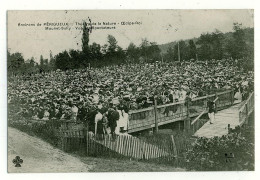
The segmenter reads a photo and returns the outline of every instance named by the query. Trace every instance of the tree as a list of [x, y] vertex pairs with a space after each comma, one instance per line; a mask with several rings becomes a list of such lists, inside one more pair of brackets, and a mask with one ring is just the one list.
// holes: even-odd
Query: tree
[[147, 57], [148, 57], [150, 61], [154, 62], [156, 61], [160, 61], [161, 59], [160, 50], [156, 42], [152, 42], [151, 42], [149, 47], [148, 45], [148, 53]]
[[205, 34], [201, 34], [201, 35], [198, 40], [197, 43], [199, 45], [198, 52], [199, 59], [206, 60], [212, 59], [213, 55], [212, 57], [212, 41], [211, 34], [207, 33]]
[[55, 68], [55, 60], [52, 54], [52, 51], [50, 51], [50, 64], [49, 62], [50, 69], [54, 70]]
[[230, 45], [232, 45], [232, 47], [229, 46], [228, 48], [231, 56], [234, 58], [240, 58], [245, 57], [247, 49], [246, 48], [245, 38], [245, 34], [242, 27], [242, 24], [236, 23], [234, 23], [233, 26], [234, 33], [233, 34], [233, 43], [231, 39]]
[[117, 64], [121, 64], [126, 62], [126, 55], [124, 50], [119, 46], [117, 47], [116, 58], [116, 62]]
[[212, 58], [215, 59], [222, 59], [224, 54], [224, 50], [223, 45], [224, 36], [222, 32], [216, 29], [211, 35], [212, 49]]
[[164, 57], [166, 61], [170, 62], [173, 61], [174, 61], [174, 51], [173, 47], [169, 47], [167, 50], [167, 51]]
[[44, 60], [42, 54], [40, 57], [40, 66], [44, 67], [43, 66], [44, 64]]
[[36, 64], [34, 57], [30, 57], [32, 58], [29, 60], [29, 63], [30, 67], [34, 67]]
[[92, 61], [96, 62], [101, 60], [102, 58], [101, 48], [100, 44], [98, 44], [94, 42], [90, 47], [91, 57]]
[[82, 49], [83, 53], [87, 55], [89, 52], [89, 32], [90, 30], [87, 26], [87, 24], [84, 20], [83, 24], [83, 28], [82, 39], [81, 38], [82, 42]]
[[188, 54], [189, 59], [196, 59], [196, 57], [197, 51], [196, 46], [193, 40], [189, 40], [189, 44], [188, 48], [189, 52], [188, 50], [189, 56]]
[[131, 62], [136, 62], [134, 63], [138, 62], [140, 55], [140, 54], [138, 46], [137, 48], [135, 44], [131, 42], [128, 47], [127, 50], [127, 57], [130, 61]]
[[55, 66], [59, 69], [63, 70], [67, 70], [72, 68], [72, 62], [70, 57], [67, 51], [66, 50], [62, 52], [55, 56]]
[[144, 59], [146, 63], [148, 60], [148, 56], [147, 58], [148, 54], [148, 50], [149, 42], [147, 39], [148, 38], [144, 38], [143, 40], [142, 38], [142, 41], [140, 45], [140, 54]]
[[118, 46], [117, 45], [117, 41], [115, 37], [111, 35], [108, 35], [108, 39], [107, 37], [108, 42], [108, 46], [107, 53], [112, 54], [116, 52]]
[[174, 61], [178, 61], [179, 60], [178, 57], [178, 50], [180, 53], [180, 61], [188, 60], [189, 58], [189, 51], [188, 47], [185, 42], [185, 41], [182, 40], [180, 41], [179, 42], [175, 44], [174, 49], [174, 58], [173, 56]]
[[25, 63], [24, 59], [22, 54], [18, 52], [11, 54], [8, 50], [7, 55], [7, 64], [8, 72], [11, 73], [9, 72], [18, 73], [22, 73], [23, 66]]

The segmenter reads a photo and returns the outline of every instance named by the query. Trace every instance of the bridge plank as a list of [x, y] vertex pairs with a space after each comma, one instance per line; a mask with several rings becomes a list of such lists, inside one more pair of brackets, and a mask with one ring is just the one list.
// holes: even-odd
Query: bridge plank
[[230, 127], [233, 128], [236, 126], [240, 125], [239, 120], [239, 111], [238, 107], [240, 107], [240, 105], [236, 105], [220, 111], [215, 114], [215, 122], [212, 124], [209, 123], [209, 121], [202, 126], [194, 135], [194, 136], [211, 138], [215, 136], [220, 136], [228, 134], [228, 124], [230, 124]]

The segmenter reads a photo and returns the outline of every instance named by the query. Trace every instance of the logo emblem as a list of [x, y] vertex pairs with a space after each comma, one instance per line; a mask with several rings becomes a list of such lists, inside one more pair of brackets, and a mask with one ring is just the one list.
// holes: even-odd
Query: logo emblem
[[15, 159], [14, 158], [12, 162], [15, 164], [15, 167], [21, 167], [22, 162], [23, 164], [23, 159], [22, 159], [18, 156], [16, 156]]

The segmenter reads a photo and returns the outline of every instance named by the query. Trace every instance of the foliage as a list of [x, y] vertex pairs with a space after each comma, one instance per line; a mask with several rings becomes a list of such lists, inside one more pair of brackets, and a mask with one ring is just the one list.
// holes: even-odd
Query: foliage
[[56, 147], [61, 145], [61, 141], [60, 136], [58, 132], [58, 128], [59, 126], [57, 123], [57, 122], [46, 121], [46, 123], [38, 122], [29, 122], [26, 120], [17, 120], [15, 121], [9, 120], [9, 124], [8, 125], [17, 129], [30, 135], [39, 137], [49, 143]]
[[89, 52], [89, 33], [91, 29], [87, 27], [87, 23], [85, 21], [83, 24], [82, 42], [82, 52], [86, 54], [90, 53]]
[[238, 63], [241, 68], [246, 71], [254, 69], [254, 28], [244, 28], [242, 24], [236, 23], [233, 24], [233, 32], [223, 34], [219, 29], [211, 33], [202, 33], [199, 38], [189, 39], [171, 43], [166, 50], [163, 50], [164, 45], [159, 45], [154, 42], [150, 42], [144, 37], [139, 47], [131, 42], [128, 47], [124, 50], [119, 46], [115, 37], [111, 35], [108, 35], [106, 44], [102, 46], [94, 42], [89, 44], [91, 33], [91, 27], [87, 27], [87, 23], [84, 22], [81, 41], [81, 50], [70, 49], [69, 51], [65, 50], [53, 56], [51, 50], [49, 59], [44, 58], [41, 54], [39, 64], [35, 62], [35, 58], [25, 60], [22, 54], [18, 52], [13, 53], [7, 52], [7, 61], [8, 73], [17, 74], [29, 74], [37, 72], [41, 72], [42, 73], [58, 69], [64, 70], [85, 68], [90, 66], [95, 67], [126, 63], [137, 63], [161, 61], [178, 61], [180, 55], [180, 61], [184, 61], [193, 59], [198, 60], [205, 60], [229, 58], [240, 59]]
[[247, 135], [249, 131], [247, 130], [241, 130], [240, 128], [236, 128], [236, 129], [227, 135], [221, 137], [207, 138], [198, 138], [193, 145], [192, 149], [186, 152], [187, 168], [191, 170], [215, 171], [236, 170], [254, 170], [254, 142], [252, 139], [253, 134], [251, 132], [250, 136]]
[[127, 58], [129, 62], [137, 63], [139, 61], [140, 53], [140, 49], [138, 47], [137, 48], [135, 44], [131, 42], [128, 47], [127, 50]]
[[198, 45], [200, 46], [198, 50], [198, 54], [199, 58], [204, 60], [217, 59], [222, 59], [223, 57], [224, 52], [223, 49], [223, 42], [224, 36], [223, 38], [223, 33], [218, 30], [215, 30], [215, 32], [211, 33], [202, 34], [197, 42]]

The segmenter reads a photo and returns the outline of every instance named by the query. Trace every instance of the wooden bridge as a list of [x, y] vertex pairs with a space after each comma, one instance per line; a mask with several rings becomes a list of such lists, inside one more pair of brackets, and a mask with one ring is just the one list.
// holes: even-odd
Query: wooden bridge
[[205, 137], [210, 138], [216, 136], [222, 136], [228, 134], [229, 128], [233, 128], [233, 129], [237, 126], [241, 126], [248, 121], [248, 118], [254, 110], [254, 93], [251, 93], [247, 100], [234, 105], [226, 109], [220, 111], [215, 114], [215, 121], [211, 125], [209, 122], [205, 123], [202, 127], [195, 132], [194, 136], [201, 137]]
[[[220, 93], [194, 99], [189, 103], [188, 107], [182, 102], [164, 105], [130, 112], [129, 127], [129, 133], [154, 128], [156, 120], [159, 126], [165, 124], [183, 120], [185, 121], [189, 132], [195, 136], [200, 137], [206, 137], [210, 138], [214, 136], [221, 136], [228, 133], [228, 129], [246, 123], [249, 116], [254, 111], [254, 93], [251, 93], [249, 97], [246, 101], [236, 104], [234, 104], [233, 91], [231, 90]], [[92, 134], [84, 130], [84, 127], [76, 127], [74, 126], [70, 127], [65, 123], [60, 129], [63, 140], [62, 144], [65, 151], [69, 151], [72, 149], [83, 149], [88, 155], [95, 154], [109, 156], [112, 154], [118, 156], [122, 156], [137, 159], [155, 159], [168, 158], [176, 160], [178, 157], [180, 149], [175, 143], [176, 138], [171, 135], [171, 141], [167, 143], [167, 146], [160, 146], [160, 142], [152, 143], [132, 136], [128, 134], [120, 134], [116, 140], [112, 139], [110, 134], [105, 136]], [[207, 112], [207, 101], [209, 100], [215, 101], [218, 111], [214, 124], [210, 124], [200, 117]], [[176, 144], [185, 144], [184, 141]]]
[[187, 128], [190, 128], [191, 119], [201, 114], [201, 112], [207, 113], [207, 101], [212, 99], [212, 101], [218, 97], [217, 102], [216, 100], [217, 110], [225, 109], [233, 105], [234, 101], [234, 93], [231, 89], [227, 91], [197, 98], [191, 100], [188, 107], [186, 106], [184, 101], [170, 104], [162, 105], [154, 107], [150, 107], [145, 109], [130, 111], [129, 116], [129, 122], [128, 133], [138, 132], [139, 131], [153, 128], [156, 126], [155, 122], [158, 122], [158, 126], [178, 121], [190, 120], [185, 123]]

